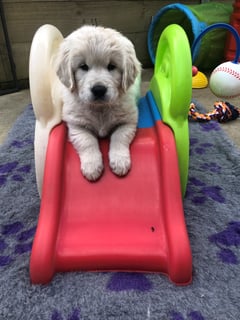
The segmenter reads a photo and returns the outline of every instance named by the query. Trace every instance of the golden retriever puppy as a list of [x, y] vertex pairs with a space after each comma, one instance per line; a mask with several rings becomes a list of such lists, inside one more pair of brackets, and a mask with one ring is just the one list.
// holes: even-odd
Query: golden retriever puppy
[[95, 181], [100, 177], [104, 169], [102, 157], [98, 142], [98, 138], [110, 137], [109, 162], [112, 171], [119, 176], [126, 175], [131, 166], [131, 160], [129, 147], [135, 135], [138, 118], [137, 102], [140, 92], [140, 82], [141, 66], [136, 56], [133, 44], [128, 39], [118, 32], [112, 29], [96, 26], [83, 26], [66, 37], [60, 46], [56, 61], [56, 72], [63, 85], [63, 108], [62, 119], [67, 123], [69, 139], [80, 157], [82, 174], [90, 181]]

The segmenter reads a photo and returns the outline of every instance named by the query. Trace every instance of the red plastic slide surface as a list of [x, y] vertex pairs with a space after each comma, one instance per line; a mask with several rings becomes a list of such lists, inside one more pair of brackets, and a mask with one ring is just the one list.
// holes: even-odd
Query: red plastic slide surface
[[79, 158], [72, 146], [67, 140], [67, 129], [63, 123], [54, 128], [50, 135], [45, 168], [43, 191], [38, 226], [33, 245], [30, 266], [30, 274], [32, 283], [46, 283], [51, 280], [55, 272], [78, 270], [88, 270], [93, 271], [102, 270], [156, 272], [167, 274], [175, 284], [185, 285], [191, 282], [192, 274], [192, 261], [190, 247], [184, 219], [175, 142], [171, 129], [165, 125], [161, 121], [157, 121], [155, 126], [148, 128], [139, 128], [135, 139], [131, 147], [132, 163], [132, 169], [126, 177], [120, 178], [114, 175], [109, 168], [108, 161], [108, 141], [103, 139], [100, 143], [104, 157], [105, 171], [99, 182], [90, 183], [81, 175]]

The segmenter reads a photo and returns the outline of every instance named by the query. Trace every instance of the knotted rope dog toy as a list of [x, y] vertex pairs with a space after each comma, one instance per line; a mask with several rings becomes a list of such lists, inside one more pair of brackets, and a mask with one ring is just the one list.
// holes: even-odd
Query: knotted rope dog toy
[[230, 104], [229, 102], [218, 101], [214, 103], [214, 110], [210, 112], [206, 113], [199, 113], [196, 109], [196, 107], [194, 103], [190, 104], [189, 112], [188, 114], [189, 120], [204, 122], [212, 120], [216, 120], [221, 123], [222, 123], [237, 119], [240, 115], [240, 108], [238, 108]]

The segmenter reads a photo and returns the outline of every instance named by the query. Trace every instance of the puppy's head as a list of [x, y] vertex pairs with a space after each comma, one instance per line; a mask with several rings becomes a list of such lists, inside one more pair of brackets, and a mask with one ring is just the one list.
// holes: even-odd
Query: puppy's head
[[64, 85], [72, 92], [77, 94], [83, 102], [90, 104], [114, 103], [122, 93], [126, 92], [135, 81], [136, 77], [141, 73], [141, 66], [136, 56], [133, 44], [125, 37], [113, 29], [93, 26], [84, 26], [71, 34], [64, 40], [59, 49], [56, 61], [56, 71], [59, 78]]

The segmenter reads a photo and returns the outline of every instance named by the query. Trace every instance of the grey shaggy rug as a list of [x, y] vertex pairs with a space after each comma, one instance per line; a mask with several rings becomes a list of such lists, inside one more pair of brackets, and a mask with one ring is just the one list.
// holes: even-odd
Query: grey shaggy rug
[[5, 143], [0, 148], [0, 312], [0, 320], [38, 320], [148, 320], [235, 320], [240, 319], [240, 162], [240, 154], [227, 138], [218, 123], [190, 123], [190, 138], [191, 142], [189, 179], [186, 197], [184, 203], [186, 222], [191, 244], [193, 259], [193, 283], [185, 287], [178, 287], [168, 281], [168, 277], [158, 274], [124, 273], [100, 273], [80, 272], [57, 274], [49, 285], [31, 285], [29, 275], [29, 261], [32, 242], [38, 220], [39, 202], [35, 178], [33, 150], [34, 126], [34, 117], [31, 104], [15, 123]]

